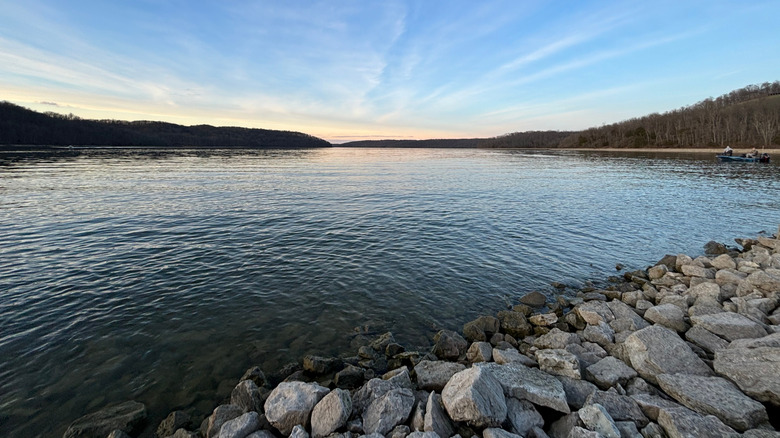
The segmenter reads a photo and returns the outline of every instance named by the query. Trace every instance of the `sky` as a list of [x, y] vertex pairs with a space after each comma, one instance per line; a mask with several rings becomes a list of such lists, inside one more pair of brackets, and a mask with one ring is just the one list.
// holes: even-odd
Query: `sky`
[[38, 111], [50, 111], [92, 119], [159, 120], [188, 125], [240, 126], [305, 132], [336, 143], [364, 139], [411, 139], [491, 137], [513, 132], [537, 130], [578, 130], [679, 108], [744, 86], [780, 80], [780, 1], [675, 0], [671, 1], [395, 0], [256, 1], [252, 0], [0, 0], [0, 99]]

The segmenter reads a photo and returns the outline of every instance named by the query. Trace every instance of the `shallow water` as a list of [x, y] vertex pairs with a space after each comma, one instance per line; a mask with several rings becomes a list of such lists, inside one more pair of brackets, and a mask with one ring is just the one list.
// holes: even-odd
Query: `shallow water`
[[355, 351], [349, 346], [357, 328], [375, 333], [391, 330], [403, 345], [427, 347], [434, 332], [442, 328], [456, 329], [479, 314], [496, 312], [532, 289], [554, 295], [553, 280], [575, 287], [614, 275], [616, 262], [635, 270], [653, 263], [667, 253], [699, 254], [709, 239], [733, 244], [732, 238], [775, 232], [780, 221], [780, 167], [773, 164], [716, 163], [712, 154], [692, 154], [406, 149], [362, 149], [336, 148], [300, 151], [157, 151], [153, 150], [63, 151], [56, 154], [0, 153], [0, 405], [0, 436], [61, 436], [70, 420], [111, 403], [134, 399], [148, 404], [152, 429], [172, 409], [188, 408], [205, 414], [227, 396], [245, 368], [258, 363], [268, 372], [307, 353], [336, 354]]

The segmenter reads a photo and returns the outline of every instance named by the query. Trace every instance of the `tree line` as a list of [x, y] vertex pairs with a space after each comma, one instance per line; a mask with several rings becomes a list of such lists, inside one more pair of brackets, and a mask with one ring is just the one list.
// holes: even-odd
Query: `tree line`
[[646, 116], [604, 126], [591, 128], [569, 136], [560, 143], [559, 147], [570, 148], [638, 148], [650, 147], [671, 148], [723, 147], [727, 145], [742, 147], [753, 146], [780, 147], [780, 81], [758, 85], [750, 85], [713, 99], [709, 98], [692, 105], [661, 114], [655, 113]]
[[73, 115], [63, 115], [51, 112], [39, 113], [2, 100], [0, 104], [0, 145], [99, 146], [142, 146], [175, 147], [306, 148], [332, 146], [329, 142], [310, 135], [298, 132], [234, 127], [216, 127], [208, 125], [186, 126], [163, 122], [146, 121], [92, 120], [82, 119]]

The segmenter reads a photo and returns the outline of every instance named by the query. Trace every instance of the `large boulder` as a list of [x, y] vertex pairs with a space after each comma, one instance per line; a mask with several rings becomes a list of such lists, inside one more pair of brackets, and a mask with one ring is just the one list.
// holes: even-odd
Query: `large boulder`
[[587, 324], [596, 325], [600, 322], [608, 323], [615, 319], [615, 316], [605, 301], [589, 301], [578, 306], [574, 309], [577, 313]]
[[737, 438], [741, 435], [731, 428], [727, 426], [716, 417], [711, 415], [703, 415], [684, 407], [678, 407], [676, 408], [663, 408], [659, 410], [658, 422], [670, 438], [718, 437], [721, 438]]
[[464, 365], [458, 363], [441, 361], [434, 361], [422, 360], [414, 368], [416, 375], [418, 388], [429, 391], [441, 391], [453, 375], [465, 369]]
[[147, 417], [147, 411], [144, 404], [136, 401], [129, 401], [103, 409], [76, 419], [68, 428], [62, 438], [105, 438], [108, 434], [117, 429], [129, 434], [134, 433]]
[[294, 426], [301, 425], [308, 429], [310, 422], [311, 412], [319, 401], [328, 393], [328, 389], [317, 384], [300, 382], [282, 382], [272, 391], [265, 403], [264, 407], [266, 416], [270, 424], [286, 436], [290, 435]]
[[488, 362], [492, 360], [492, 352], [493, 348], [490, 343], [486, 342], [476, 341], [478, 342], [473, 342], [467, 351], [467, 360], [472, 363], [479, 362]]
[[734, 384], [725, 379], [718, 377], [707, 377], [682, 374], [662, 374], [657, 376], [658, 383], [665, 392], [684, 405], [700, 413], [715, 415], [726, 424], [739, 431], [744, 431], [768, 422], [767, 409], [760, 403], [743, 394]]
[[434, 341], [433, 354], [437, 356], [438, 358], [448, 360], [456, 360], [466, 352], [468, 347], [468, 342], [459, 334], [451, 330], [440, 330], [434, 337]]
[[780, 275], [774, 275], [767, 271], [756, 271], [747, 276], [747, 280], [752, 286], [764, 292], [775, 292], [780, 291]]
[[695, 316], [691, 317], [692, 325], [701, 327], [729, 341], [746, 338], [759, 338], [767, 335], [766, 330], [758, 323], [740, 314], [731, 312], [719, 313]]
[[385, 435], [397, 426], [405, 422], [409, 417], [415, 402], [415, 398], [413, 392], [407, 388], [398, 388], [391, 390], [380, 397], [374, 400], [368, 405], [363, 414], [363, 427], [366, 434], [379, 433], [377, 434]]
[[442, 400], [451, 420], [466, 422], [475, 427], [483, 427], [498, 426], [505, 420], [507, 413], [507, 408], [501, 383], [493, 374], [490, 369], [476, 366], [455, 374], [442, 391]]
[[337, 388], [330, 392], [317, 403], [312, 411], [311, 420], [311, 430], [313, 438], [321, 438], [331, 434], [346, 424], [352, 412], [352, 400], [349, 392], [345, 390]]
[[776, 406], [780, 406], [780, 359], [780, 348], [769, 346], [760, 346], [755, 348], [743, 347], [722, 349], [715, 352], [713, 366], [716, 372], [737, 384], [744, 393], [760, 401], [770, 403]]
[[651, 308], [646, 311], [644, 316], [647, 320], [661, 325], [681, 333], [687, 331], [690, 327], [685, 320], [685, 315], [682, 309], [676, 305], [672, 304], [661, 304]]
[[676, 333], [667, 328], [658, 325], [654, 325], [632, 333], [623, 344], [624, 350], [633, 368], [644, 378], [652, 383], [656, 383], [655, 376], [659, 374], [670, 374], [684, 372], [691, 374], [707, 376], [713, 375], [712, 371], [691, 349]]
[[477, 368], [483, 368], [489, 370], [502, 387], [505, 397], [514, 397], [520, 400], [527, 400], [539, 406], [544, 406], [566, 414], [571, 412], [567, 402], [566, 394], [561, 383], [554, 377], [538, 369], [527, 367], [518, 363], [513, 363], [502, 365], [494, 363], [480, 363], [473, 366]]

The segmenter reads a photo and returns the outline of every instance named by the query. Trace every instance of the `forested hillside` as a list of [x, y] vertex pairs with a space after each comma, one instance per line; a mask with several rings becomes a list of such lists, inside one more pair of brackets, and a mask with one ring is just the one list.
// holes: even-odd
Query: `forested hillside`
[[643, 117], [590, 129], [570, 135], [561, 142], [560, 148], [633, 148], [656, 147], [664, 148], [697, 147], [719, 147], [727, 145], [742, 147], [753, 146], [780, 147], [780, 81], [758, 85], [751, 85], [716, 98], [709, 98], [692, 105], [660, 114], [655, 113]]
[[112, 120], [85, 120], [71, 115], [67, 116], [51, 113], [38, 113], [4, 101], [0, 105], [0, 145], [39, 145], [62, 146], [67, 145], [90, 146], [148, 146], [171, 147], [235, 147], [258, 148], [296, 148], [327, 147], [332, 146], [327, 141], [305, 134], [297, 132], [231, 127], [216, 127], [207, 125], [185, 126], [168, 123], [144, 121], [132, 122]]

